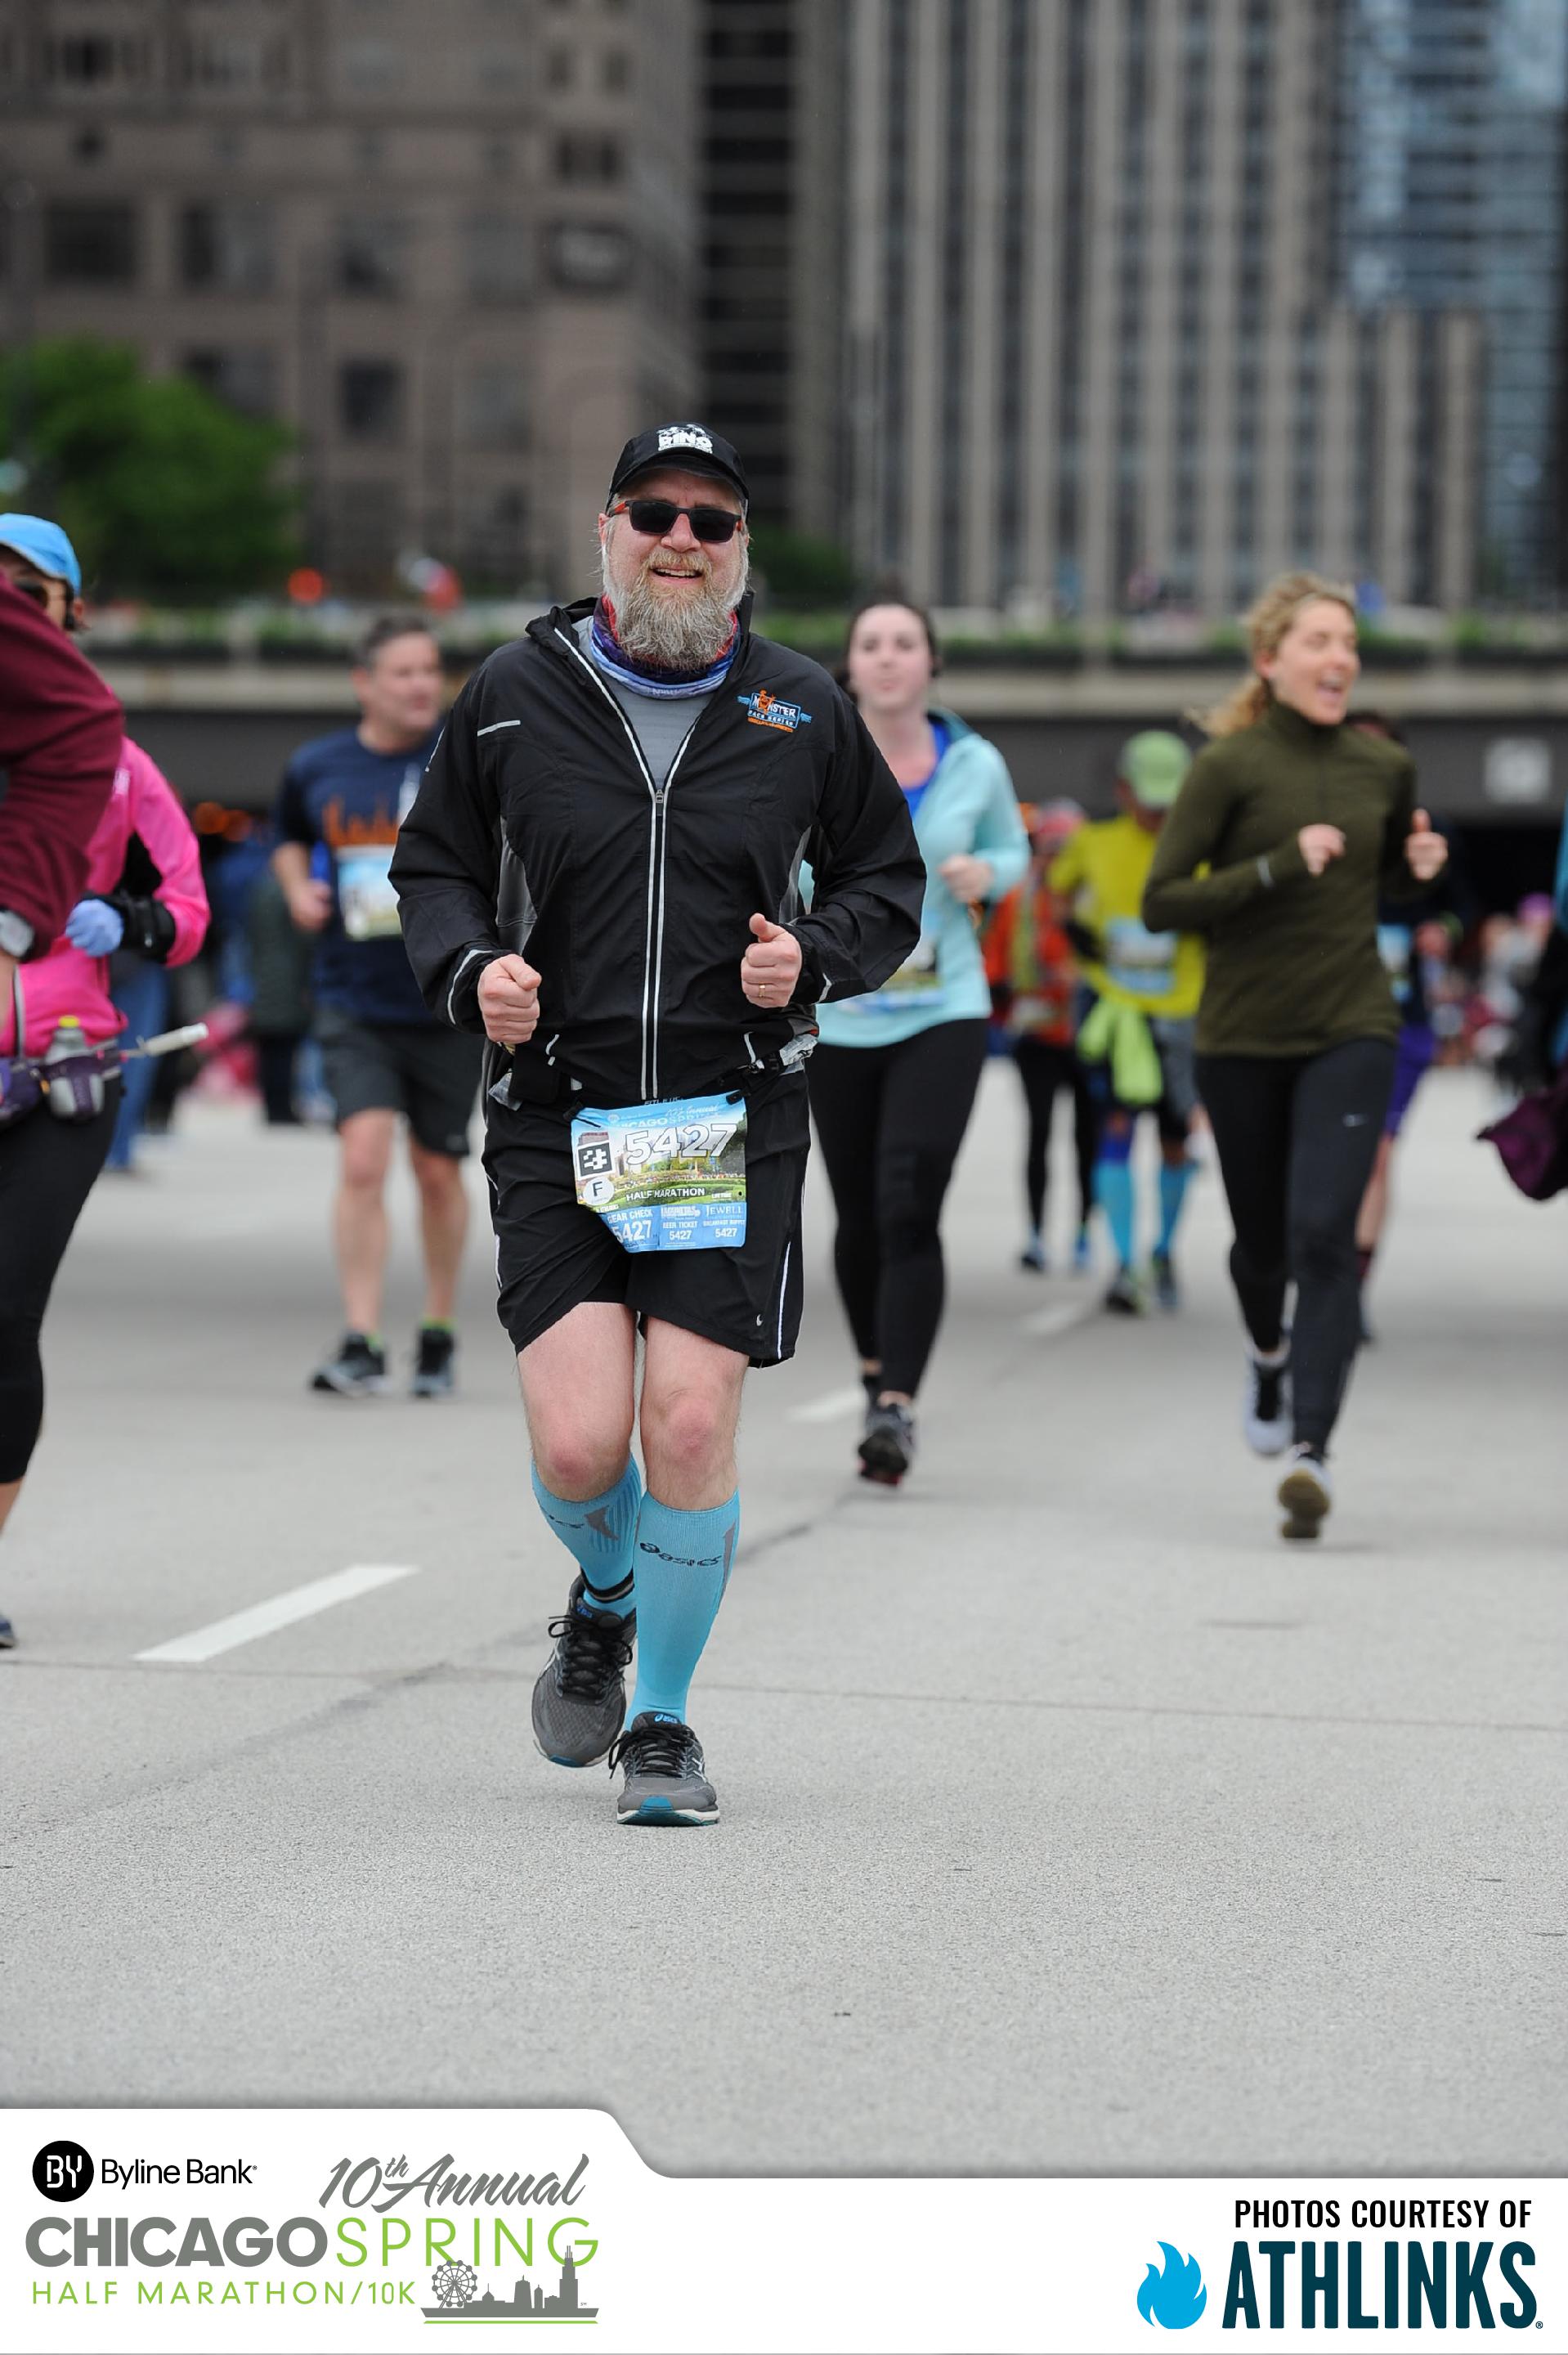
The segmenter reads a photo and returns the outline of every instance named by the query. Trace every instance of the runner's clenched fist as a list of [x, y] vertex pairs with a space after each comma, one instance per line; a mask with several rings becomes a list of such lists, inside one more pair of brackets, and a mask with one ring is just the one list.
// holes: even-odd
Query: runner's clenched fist
[[1299, 831], [1298, 840], [1308, 872], [1314, 877], [1321, 875], [1331, 861], [1345, 854], [1345, 837], [1340, 828], [1326, 823], [1308, 825]]
[[759, 913], [749, 919], [749, 929], [755, 937], [741, 964], [742, 991], [749, 1002], [761, 1007], [784, 1007], [793, 996], [801, 965], [800, 944], [786, 928], [777, 925]]
[[1425, 883], [1435, 879], [1447, 862], [1448, 847], [1446, 838], [1435, 829], [1425, 810], [1418, 807], [1413, 814], [1411, 829], [1404, 841], [1404, 852], [1407, 862], [1415, 879]]
[[513, 1048], [530, 1039], [539, 1018], [540, 975], [517, 954], [506, 954], [485, 965], [477, 985], [477, 997], [487, 1037], [495, 1043]]

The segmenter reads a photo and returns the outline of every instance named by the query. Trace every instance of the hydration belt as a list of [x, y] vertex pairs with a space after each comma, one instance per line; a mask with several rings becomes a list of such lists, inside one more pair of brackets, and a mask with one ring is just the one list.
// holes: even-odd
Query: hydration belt
[[[484, 1075], [486, 1098], [513, 1110], [530, 1105], [547, 1109], [582, 1098], [585, 1084], [556, 1060], [558, 1033], [544, 1047], [542, 1065], [537, 1057], [511, 1054], [489, 1041]], [[720, 1092], [734, 1091], [758, 1078], [785, 1076], [801, 1071], [819, 1040], [818, 1026], [813, 1022], [800, 1028], [782, 1048], [758, 1048], [748, 1031], [742, 1036], [749, 1059], [711, 1083]]]

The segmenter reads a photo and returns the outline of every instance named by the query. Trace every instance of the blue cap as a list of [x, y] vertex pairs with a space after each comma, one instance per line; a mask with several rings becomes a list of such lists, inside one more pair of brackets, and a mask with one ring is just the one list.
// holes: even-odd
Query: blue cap
[[0, 546], [24, 557], [42, 574], [67, 581], [74, 596], [81, 593], [81, 569], [68, 535], [57, 524], [37, 517], [17, 513], [0, 514]]

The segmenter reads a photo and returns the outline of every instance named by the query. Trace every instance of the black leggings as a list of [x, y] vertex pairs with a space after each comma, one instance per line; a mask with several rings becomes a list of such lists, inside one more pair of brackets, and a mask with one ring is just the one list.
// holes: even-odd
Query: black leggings
[[1023, 1087], [1028, 1114], [1025, 1182], [1030, 1224], [1036, 1231], [1044, 1228], [1048, 1180], [1049, 1146], [1054, 1100], [1060, 1089], [1069, 1090], [1073, 1103], [1080, 1226], [1086, 1224], [1094, 1199], [1094, 1167], [1097, 1142], [1097, 1117], [1088, 1079], [1073, 1046], [1023, 1035], [1015, 1040], [1013, 1052]]
[[1295, 1439], [1323, 1454], [1339, 1414], [1360, 1332], [1355, 1229], [1357, 1212], [1372, 1170], [1392, 1088], [1396, 1050], [1390, 1042], [1357, 1039], [1308, 1057], [1200, 1056], [1198, 1086], [1212, 1125], [1235, 1236], [1229, 1264], [1249, 1336], [1261, 1351], [1279, 1347], [1287, 1281], [1298, 1286], [1290, 1348]]
[[42, 1422], [44, 1390], [38, 1336], [53, 1283], [76, 1221], [108, 1155], [120, 1102], [120, 1082], [109, 1083], [103, 1110], [86, 1122], [60, 1121], [42, 1103], [13, 1126], [0, 1129], [0, 1485], [20, 1480], [26, 1472]]
[[856, 1347], [863, 1359], [881, 1364], [884, 1389], [915, 1397], [931, 1351], [944, 1306], [945, 1277], [938, 1227], [941, 1208], [974, 1100], [986, 1052], [986, 1022], [980, 1018], [944, 1022], [891, 1047], [818, 1047], [808, 1065], [810, 1103], [839, 1218], [833, 1252], [836, 1278]]

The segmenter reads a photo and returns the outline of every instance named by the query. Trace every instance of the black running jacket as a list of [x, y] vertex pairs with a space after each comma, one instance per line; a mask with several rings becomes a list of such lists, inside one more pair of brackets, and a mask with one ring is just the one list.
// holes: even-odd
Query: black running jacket
[[[771, 1068], [809, 1025], [814, 1001], [876, 988], [917, 944], [926, 878], [903, 794], [848, 697], [814, 661], [749, 632], [746, 600], [736, 658], [656, 787], [630, 724], [572, 630], [591, 602], [555, 609], [487, 659], [460, 692], [398, 837], [391, 868], [409, 960], [430, 1010], [463, 1029], [482, 1030], [475, 992], [483, 965], [503, 953], [522, 953], [541, 975], [539, 1027], [514, 1059], [514, 1100], [552, 1101], [573, 1082], [590, 1103], [614, 1105], [715, 1089], [753, 1067]], [[788, 926], [802, 945], [802, 966], [792, 1007], [761, 1013], [743, 996], [739, 974], [755, 911]], [[797, 881], [804, 859], [813, 868], [813, 905], [804, 911]]]

